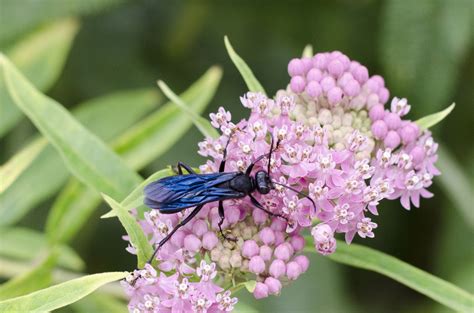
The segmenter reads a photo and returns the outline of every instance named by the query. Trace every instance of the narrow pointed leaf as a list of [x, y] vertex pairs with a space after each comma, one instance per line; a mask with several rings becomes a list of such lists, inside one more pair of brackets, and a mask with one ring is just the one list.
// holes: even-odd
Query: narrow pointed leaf
[[94, 274], [75, 279], [44, 289], [19, 297], [0, 302], [0, 312], [39, 312], [51, 311], [66, 306], [79, 300], [88, 295], [100, 287], [108, 283], [122, 279], [128, 274], [125, 272], [110, 272], [108, 273]]
[[46, 146], [48, 142], [42, 138], [34, 141], [9, 160], [7, 163], [0, 167], [0, 177], [2, 178], [0, 182], [0, 194], [4, 192], [16, 179], [36, 158], [39, 154]]
[[443, 110], [439, 112], [432, 114], [429, 115], [419, 119], [414, 122], [422, 129], [428, 129], [432, 127], [440, 122], [444, 119], [453, 111], [455, 107], [455, 103], [452, 103], [450, 106]]
[[266, 94], [264, 89], [258, 80], [257, 80], [252, 71], [242, 58], [236, 53], [231, 44], [227, 36], [225, 36], [224, 39], [226, 48], [229, 55], [235, 66], [236, 66], [244, 80], [249, 90], [255, 92], [260, 92]]
[[250, 280], [246, 282], [245, 281], [244, 285], [247, 290], [249, 293], [253, 293], [256, 287], [256, 283], [258, 283], [254, 280]]
[[[401, 283], [456, 311], [463, 312], [470, 312], [474, 304], [474, 296], [452, 284], [382, 252], [377, 251], [370, 248], [355, 244], [348, 245], [338, 240], [338, 246], [336, 252], [328, 257], [337, 262], [356, 267], [377, 272]], [[310, 252], [315, 252], [314, 247], [310, 246], [305, 249]]]
[[121, 159], [108, 148], [103, 142], [90, 132], [76, 120], [57, 102], [39, 93], [4, 56], [0, 54], [0, 67], [7, 86], [7, 90], [17, 106], [24, 112], [61, 155], [64, 161], [73, 174], [85, 183], [96, 190], [106, 192], [117, 198], [123, 198], [141, 180], [138, 174], [128, 168]]
[[188, 105], [181, 99], [162, 81], [158, 81], [157, 83], [159, 87], [166, 96], [174, 103], [192, 120], [194, 124], [200, 131], [205, 137], [217, 138], [219, 135], [215, 128], [209, 123], [209, 121], [200, 116], [190, 109]]
[[306, 45], [303, 51], [302, 56], [302, 57], [306, 57], [310, 58], [314, 56], [313, 47], [313, 46], [309, 44], [307, 45]]
[[[17, 43], [5, 53], [18, 68], [38, 89], [43, 91], [47, 90], [55, 83], [61, 72], [75, 36], [79, 28], [79, 24], [76, 19], [68, 18], [48, 25], [31, 34]], [[21, 110], [16, 106], [1, 85], [4, 77], [0, 77], [0, 137], [15, 125], [22, 116]]]
[[130, 242], [136, 250], [138, 260], [137, 264], [138, 268], [142, 268], [151, 256], [153, 252], [152, 248], [149, 242], [140, 226], [135, 219], [128, 211], [112, 198], [104, 194], [103, 193], [103, 198], [110, 206], [118, 217], [121, 223], [125, 229], [127, 233], [130, 238]]
[[[51, 145], [47, 145], [30, 164], [0, 196], [0, 225], [7, 225], [16, 222], [31, 209], [54, 193], [65, 184], [69, 175], [67, 169], [60, 156]], [[155, 88], [141, 89], [121, 91], [89, 100], [78, 105], [73, 111], [74, 116], [90, 130], [101, 138], [108, 141], [127, 130], [148, 112], [158, 103], [160, 98]], [[36, 136], [33, 141], [18, 153], [30, 150], [32, 144], [38, 140], [46, 140]], [[28, 197], [24, 196], [24, 191], [28, 189]], [[48, 184], [43, 183], [47, 180]], [[96, 198], [100, 198], [97, 194]]]

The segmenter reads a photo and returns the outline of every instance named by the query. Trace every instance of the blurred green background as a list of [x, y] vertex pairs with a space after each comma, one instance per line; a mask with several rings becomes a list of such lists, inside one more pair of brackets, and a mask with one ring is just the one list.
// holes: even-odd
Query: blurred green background
[[[224, 71], [224, 76], [214, 99], [204, 115], [223, 105], [231, 111], [235, 120], [245, 117], [247, 113], [240, 105], [239, 96], [246, 92], [246, 86], [227, 55], [223, 42], [224, 35], [228, 35], [238, 53], [245, 59], [269, 94], [286, 86], [289, 80], [286, 68], [289, 59], [300, 55], [306, 44], [312, 44], [315, 52], [339, 50], [368, 67], [370, 74], [381, 74], [385, 79], [392, 96], [407, 97], [412, 107], [409, 117], [414, 120], [456, 102], [456, 109], [448, 118], [434, 128], [435, 137], [441, 144], [443, 168], [452, 169], [444, 180], [437, 178], [431, 189], [435, 194], [435, 198], [422, 200], [421, 208], [406, 212], [397, 202], [381, 204], [376, 239], [355, 241], [385, 252], [474, 292], [473, 204], [474, 160], [474, 48], [474, 2], [469, 0], [365, 1], [214, 1], [88, 0], [0, 0], [0, 47], [3, 52], [29, 34], [61, 18], [72, 16], [79, 17], [80, 26], [61, 74], [46, 93], [69, 109], [83, 101], [115, 91], [140, 87], [155, 87], [156, 79], [162, 79], [177, 92], [184, 90], [212, 65], [220, 65]], [[283, 289], [282, 295], [257, 302], [250, 297], [242, 296], [243, 301], [264, 312], [442, 312], [447, 310], [421, 295], [387, 278], [374, 273], [346, 267], [321, 257], [313, 257], [310, 270], [289, 287]], [[72, 244], [86, 262], [88, 273], [134, 268], [134, 257], [126, 253], [122, 226], [114, 219], [102, 220], [98, 217], [108, 210], [102, 205], [82, 229]], [[178, 160], [197, 166], [205, 161], [195, 153], [201, 135], [193, 129], [169, 151], [141, 172], [144, 177]], [[4, 163], [38, 131], [24, 117], [21, 122], [1, 139], [0, 162]], [[17, 225], [42, 230], [54, 197], [36, 206]], [[457, 186], [464, 180], [469, 186]], [[96, 117], [107, 121], [108, 115]]]

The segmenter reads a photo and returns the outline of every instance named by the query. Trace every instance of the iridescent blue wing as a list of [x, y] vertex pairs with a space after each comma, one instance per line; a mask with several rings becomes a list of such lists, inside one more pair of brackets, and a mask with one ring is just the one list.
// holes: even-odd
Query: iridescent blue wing
[[160, 179], [147, 185], [144, 190], [145, 196], [144, 204], [153, 209], [157, 209], [162, 213], [175, 213], [187, 208], [215, 201], [243, 197], [243, 193], [221, 186], [241, 173], [236, 172], [230, 173], [194, 174], [170, 176]]

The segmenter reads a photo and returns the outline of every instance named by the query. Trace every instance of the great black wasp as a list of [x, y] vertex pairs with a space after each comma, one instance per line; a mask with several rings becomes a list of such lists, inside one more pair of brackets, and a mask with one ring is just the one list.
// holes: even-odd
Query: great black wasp
[[[188, 216], [178, 223], [168, 235], [160, 241], [148, 263], [152, 261], [157, 252], [171, 237], [178, 229], [186, 224], [196, 216], [205, 204], [218, 201], [218, 211], [220, 218], [218, 224], [221, 235], [227, 240], [236, 240], [229, 237], [223, 232], [221, 227], [224, 221], [225, 213], [223, 201], [230, 199], [238, 199], [248, 196], [255, 207], [264, 211], [270, 215], [284, 219], [288, 222], [287, 218], [280, 214], [276, 214], [266, 209], [252, 194], [256, 192], [263, 194], [267, 194], [278, 185], [285, 187], [309, 199], [316, 210], [315, 202], [307, 195], [291, 187], [271, 180], [270, 173], [271, 156], [274, 149], [273, 136], [269, 153], [261, 155], [242, 172], [225, 172], [225, 167], [227, 155], [227, 149], [231, 139], [230, 137], [223, 151], [223, 158], [220, 164], [218, 173], [198, 174], [189, 166], [181, 162], [177, 164], [178, 175], [163, 178], [149, 184], [144, 188], [145, 198], [144, 202], [150, 209], [158, 209], [161, 214], [173, 214], [191, 207], [195, 207]], [[251, 174], [255, 164], [267, 156], [269, 160], [267, 170], [258, 170], [253, 177]], [[184, 174], [182, 170], [186, 170], [189, 174]], [[276, 150], [280, 144], [277, 140]]]

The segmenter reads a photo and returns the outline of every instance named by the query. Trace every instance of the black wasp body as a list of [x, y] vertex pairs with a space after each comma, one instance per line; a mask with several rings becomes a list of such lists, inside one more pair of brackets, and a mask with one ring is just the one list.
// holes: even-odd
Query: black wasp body
[[[178, 175], [166, 177], [151, 183], [145, 187], [145, 205], [152, 209], [158, 209], [161, 214], [173, 214], [188, 208], [194, 207], [190, 214], [179, 223], [175, 227], [159, 244], [150, 260], [151, 261], [160, 248], [165, 244], [178, 229], [186, 224], [196, 216], [205, 204], [218, 201], [218, 211], [220, 218], [218, 225], [221, 234], [225, 239], [235, 241], [235, 239], [229, 237], [223, 232], [221, 227], [225, 219], [224, 200], [237, 199], [248, 197], [253, 205], [272, 216], [276, 216], [288, 220], [283, 215], [272, 213], [259, 203], [252, 194], [256, 192], [263, 194], [267, 194], [274, 188], [274, 184], [280, 184], [272, 181], [269, 175], [270, 169], [271, 156], [273, 149], [273, 139], [269, 153], [259, 157], [243, 172], [224, 172], [229, 141], [224, 150], [223, 160], [221, 161], [218, 173], [198, 174], [190, 167], [180, 161], [177, 166]], [[256, 163], [265, 157], [269, 158], [267, 171], [259, 170], [252, 177], [252, 171]], [[306, 195], [288, 186], [281, 185], [308, 198], [314, 204], [313, 200]], [[183, 170], [187, 170], [188, 174], [184, 174]]]

